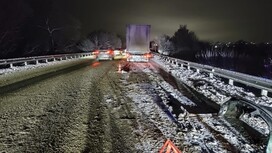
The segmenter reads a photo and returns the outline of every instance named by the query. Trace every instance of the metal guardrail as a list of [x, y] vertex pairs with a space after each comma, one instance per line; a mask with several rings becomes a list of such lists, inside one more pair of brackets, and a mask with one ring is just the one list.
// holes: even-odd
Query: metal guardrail
[[93, 55], [90, 53], [75, 53], [73, 54], [64, 54], [52, 55], [40, 56], [28, 57], [18, 58], [4, 59], [0, 59], [0, 66], [6, 66], [13, 67], [15, 63], [16, 64], [22, 64], [26, 65], [31, 62], [35, 62], [36, 64], [40, 62], [41, 61], [48, 62], [50, 60], [54, 61], [57, 60], [63, 60], [75, 58], [79, 58]]
[[271, 92], [272, 94], [272, 80], [259, 77], [246, 74], [223, 69], [207, 65], [205, 65], [188, 61], [183, 60], [162, 55], [157, 53], [154, 54], [157, 55], [161, 57], [164, 60], [170, 63], [171, 63], [181, 66], [179, 67], [183, 67], [185, 65], [188, 69], [192, 68], [196, 69], [199, 73], [199, 71], [203, 71], [209, 73], [211, 78], [214, 75], [216, 75], [223, 78], [229, 79], [229, 84], [232, 84], [233, 86], [233, 81], [238, 82], [242, 84], [263, 90], [261, 92], [262, 95], [267, 95], [268, 93], [266, 92]]
[[269, 127], [269, 131], [272, 132], [272, 108], [270, 107], [263, 106], [259, 105], [252, 101], [241, 97], [237, 97], [239, 98], [234, 98], [229, 100], [222, 104], [219, 112], [219, 116], [223, 116], [224, 114], [224, 107], [228, 107], [230, 103], [232, 103], [236, 102], [241, 104], [245, 104], [246, 106], [250, 106], [256, 109], [257, 110], [259, 110], [255, 112], [262, 117], [268, 125]]

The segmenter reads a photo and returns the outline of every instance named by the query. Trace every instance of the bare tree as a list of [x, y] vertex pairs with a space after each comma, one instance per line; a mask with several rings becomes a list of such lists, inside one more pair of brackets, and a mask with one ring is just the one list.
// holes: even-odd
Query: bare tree
[[116, 35], [108, 32], [100, 31], [95, 31], [90, 34], [89, 33], [89, 37], [81, 42], [80, 43], [78, 46], [79, 49], [83, 51], [91, 51], [97, 49], [111, 49], [120, 48], [122, 47], [122, 43], [121, 38], [120, 38]]
[[94, 45], [95, 50], [96, 49], [99, 49], [100, 47], [99, 42], [98, 33], [91, 33], [88, 38]]
[[174, 53], [174, 46], [171, 40], [170, 41], [170, 37], [166, 35], [164, 35], [160, 36], [157, 40], [154, 41], [158, 44], [159, 49], [158, 47], [158, 52], [165, 55], [169, 55]]
[[18, 47], [21, 42], [23, 38], [22, 33], [22, 26], [25, 22], [27, 17], [29, 14], [29, 8], [25, 1], [23, 0], [4, 0], [0, 1], [0, 58], [4, 58], [13, 57], [19, 56], [21, 54], [21, 50], [18, 50]]
[[25, 48], [25, 51], [23, 55], [26, 56], [39, 55], [40, 51], [39, 53], [40, 48], [40, 44], [34, 44], [36, 45], [32, 44], [27, 44]]
[[122, 47], [122, 43], [121, 38], [120, 38], [116, 35], [115, 34], [111, 34], [111, 39], [110, 37], [112, 48], [121, 48]]
[[110, 38], [110, 33], [106, 32], [102, 32], [100, 33], [98, 39], [99, 37], [99, 43], [101, 48], [105, 49], [112, 48], [112, 46]]
[[83, 41], [79, 43], [78, 48], [83, 51], [87, 51], [85, 52], [89, 51], [92, 51], [96, 49], [96, 45], [89, 39], [87, 39], [83, 40]]
[[63, 29], [63, 27], [52, 27], [49, 23], [49, 18], [46, 18], [45, 20], [45, 24], [44, 26], [38, 25], [38, 27], [44, 30], [48, 33], [49, 37], [50, 47], [49, 46], [50, 51], [48, 52], [54, 53], [55, 49], [55, 46], [54, 35], [53, 35], [54, 33]]

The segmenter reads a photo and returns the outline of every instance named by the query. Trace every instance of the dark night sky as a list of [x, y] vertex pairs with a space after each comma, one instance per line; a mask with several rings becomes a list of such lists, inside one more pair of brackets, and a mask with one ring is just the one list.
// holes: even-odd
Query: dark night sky
[[257, 42], [266, 41], [272, 41], [272, 0], [186, 0], [106, 0], [100, 0], [96, 1], [92, 0], [59, 0], [55, 5], [58, 9], [62, 9], [73, 15], [81, 21], [81, 30], [83, 35], [94, 30], [101, 29], [117, 33], [124, 34], [125, 32], [125, 25], [134, 23], [141, 24], [150, 24], [152, 27], [152, 38], [164, 34], [172, 35], [179, 27], [179, 25], [187, 25], [188, 29], [193, 30], [201, 40], [220, 41], [236, 41], [242, 39], [248, 41], [253, 41]]

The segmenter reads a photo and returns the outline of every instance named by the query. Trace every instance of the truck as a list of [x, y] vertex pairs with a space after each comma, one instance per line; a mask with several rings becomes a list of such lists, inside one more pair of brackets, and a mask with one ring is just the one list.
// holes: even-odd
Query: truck
[[132, 62], [148, 62], [152, 56], [150, 52], [150, 32], [151, 26], [149, 25], [139, 25], [131, 24], [126, 26], [126, 47], [127, 61]]

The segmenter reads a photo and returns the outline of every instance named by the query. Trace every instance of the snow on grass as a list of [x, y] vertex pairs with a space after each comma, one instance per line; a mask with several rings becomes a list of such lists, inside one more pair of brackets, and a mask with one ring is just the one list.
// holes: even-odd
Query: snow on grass
[[[155, 126], [159, 128], [165, 137], [171, 138], [176, 134], [175, 131], [176, 127], [168, 117], [165, 113], [161, 113], [161, 110], [158, 105], [157, 106], [155, 101], [154, 103], [154, 96], [153, 98], [151, 94], [145, 94], [146, 92], [147, 91], [140, 86], [131, 85], [130, 87], [131, 87], [137, 90], [138, 91], [133, 93], [135, 94], [128, 94], [128, 95], [135, 103], [138, 109], [138, 111], [142, 112], [145, 116], [150, 117], [149, 120], [152, 121]], [[146, 84], [143, 86], [146, 86], [146, 89], [152, 88], [152, 87]]]
[[[272, 107], [272, 98], [267, 96], [256, 97], [252, 92], [245, 91], [245, 89], [241, 87], [233, 86], [234, 85], [225, 84], [220, 78], [216, 77], [210, 78], [208, 74], [202, 73], [198, 73], [192, 70], [189, 70], [185, 68], [178, 67], [177, 65], [171, 64], [162, 60], [161, 60], [159, 56], [155, 56], [154, 61], [159, 64], [163, 67], [168, 71], [172, 73], [175, 77], [182, 81], [189, 86], [193, 88], [197, 91], [201, 93], [212, 100], [213, 101], [219, 104], [221, 104], [228, 100], [231, 96], [241, 96], [248, 100], [253, 101], [260, 105], [269, 106], [267, 107]], [[198, 83], [198, 85], [194, 84]]]
[[[188, 115], [189, 114], [181, 105], [182, 112], [177, 116], [172, 112], [173, 108], [167, 105], [169, 102], [167, 91], [181, 102], [188, 105], [192, 105], [195, 104], [175, 89], [170, 85], [164, 81], [155, 73], [149, 73], [155, 71], [151, 70], [144, 69], [140, 66], [138, 67], [148, 73], [148, 77], [151, 82], [150, 84], [145, 84], [141, 83], [129, 85], [130, 90], [129, 94], [132, 99], [135, 103], [138, 108], [138, 111], [142, 112], [146, 116], [147, 120], [153, 123], [161, 131], [165, 138], [171, 138], [178, 147], [184, 149], [188, 152], [202, 152], [203, 150], [223, 153], [228, 152], [222, 146], [220, 142], [214, 138], [212, 134], [205, 128], [203, 124], [196, 119], [190, 119]], [[159, 97], [160, 101], [167, 107], [162, 110], [156, 103], [156, 98], [154, 97]], [[153, 149], [155, 144], [153, 141], [153, 146], [147, 145], [144, 151], [145, 152], [152, 152], [150, 149], [153, 147]], [[176, 124], [173, 123], [177, 121], [186, 128], [178, 128]], [[143, 140], [146, 144], [152, 144], [150, 138]], [[172, 121], [172, 117], [176, 118], [176, 120]], [[172, 115], [167, 114], [166, 112], [170, 112]], [[137, 146], [143, 148], [141, 144]], [[149, 149], [146, 149], [146, 148], [152, 147]]]
[[57, 64], [59, 62], [48, 62], [50, 63], [45, 63], [31, 64], [24, 66], [14, 66], [11, 68], [6, 68], [0, 69], [0, 75], [6, 75], [8, 74], [22, 71], [29, 70], [42, 67], [46, 67], [45, 66]]
[[268, 131], [269, 127], [268, 125], [261, 117], [257, 116], [252, 116], [250, 115], [252, 114], [246, 113], [244, 114], [239, 118], [243, 121], [248, 124], [252, 127], [259, 127], [257, 128], [256, 128], [259, 132], [265, 135], [268, 135], [269, 133], [269, 129]]
[[[55, 65], [61, 63], [82, 59], [83, 58], [78, 58], [74, 59], [68, 59], [60, 61], [52, 61], [45, 63], [30, 64], [23, 66], [14, 66], [10, 68], [0, 68], [0, 76], [3, 75], [7, 75], [18, 72], [30, 70], [38, 68], [47, 67], [45, 66]], [[94, 58], [90, 56], [91, 57], [82, 57], [85, 58]]]
[[131, 98], [135, 105], [136, 106], [133, 111], [138, 113], [142, 118], [140, 119], [143, 120], [147, 121], [150, 123], [162, 133], [162, 136], [159, 137], [155, 139], [147, 134], [144, 135], [144, 133], [150, 133], [147, 131], [151, 129], [146, 129], [143, 125], [142, 127], [143, 122], [138, 119], [137, 120], [139, 126], [137, 130], [133, 132], [140, 134], [141, 136], [142, 134], [141, 144], [137, 144], [135, 145], [138, 150], [140, 150], [145, 153], [156, 152], [158, 152], [159, 148], [162, 147], [163, 143], [164, 142], [166, 138], [173, 138], [176, 134], [176, 130], [177, 126], [170, 120], [166, 114], [162, 112], [158, 105], [154, 102], [154, 97], [152, 97], [152, 94], [146, 92], [147, 89], [152, 88], [150, 85], [146, 84], [134, 84], [127, 86], [130, 90], [130, 92], [126, 95]]
[[175, 89], [168, 83], [165, 81], [160, 82], [159, 84], [162, 88], [168, 92], [176, 99], [182, 104], [190, 106], [195, 106], [196, 104], [186, 97], [176, 89]]
[[[256, 104], [272, 107], [272, 98], [265, 96], [257, 97], [251, 92], [245, 91], [245, 89], [240, 87], [235, 86], [224, 83], [221, 79], [215, 76], [212, 79], [207, 73], [198, 73], [195, 71], [184, 68], [178, 67], [177, 65], [171, 64], [162, 60], [161, 60], [159, 56], [155, 56], [153, 60], [162, 67], [168, 72], [181, 81], [195, 90], [202, 94], [206, 97], [220, 105], [227, 101], [233, 96], [238, 96], [243, 97], [248, 100], [256, 102]], [[206, 118], [204, 121], [211, 127], [217, 131], [223, 134], [223, 137], [231, 144], [232, 144], [242, 152], [252, 152], [257, 151], [252, 148], [259, 148], [252, 144], [246, 143], [245, 139], [241, 137], [237, 137], [237, 135], [240, 135], [239, 132], [232, 132], [236, 130], [234, 129], [231, 131], [223, 125], [228, 123], [225, 122], [222, 126], [222, 123], [216, 123], [217, 126], [213, 126], [212, 122], [219, 122], [212, 119]], [[266, 123], [264, 125], [263, 121], [248, 115], [249, 116], [244, 116], [242, 120], [253, 127], [257, 130], [262, 131], [261, 133], [269, 133], [268, 127]], [[191, 140], [197, 136], [189, 136], [188, 140]], [[196, 143], [193, 140], [192, 144]], [[192, 122], [198, 124], [200, 123], [194, 122]], [[216, 142], [211, 142], [212, 144]], [[231, 127], [231, 125], [228, 126]]]
[[[195, 106], [195, 103], [194, 103], [189, 99], [186, 97], [180, 92], [168, 83], [157, 76], [158, 71], [157, 70], [152, 64], [146, 63], [137, 63], [139, 64], [134, 64], [134, 67], [137, 67], [137, 69], [134, 69], [134, 71], [135, 73], [135, 70], [147, 73], [147, 74], [151, 80], [157, 80], [156, 83], [155, 83], [158, 89], [159, 88], [160, 88], [168, 92], [169, 93], [182, 104], [190, 106]], [[158, 82], [159, 84], [156, 84]]]
[[[239, 132], [229, 126], [223, 126], [224, 124], [228, 125], [229, 123], [223, 119], [221, 118], [214, 118], [214, 117], [210, 115], [209, 115], [204, 114], [200, 115], [203, 121], [209, 125], [207, 126], [209, 126], [222, 135], [228, 142], [232, 144], [242, 152], [248, 153], [256, 151], [255, 150], [251, 145], [253, 145], [255, 148], [254, 144], [250, 144]], [[240, 137], [237, 137], [238, 136]]]
[[[196, 152], [194, 151], [201, 152], [217, 152], [224, 153], [228, 151], [224, 149], [223, 148], [223, 147], [219, 140], [216, 140], [210, 131], [195, 117], [189, 117], [191, 118], [186, 118], [188, 119], [191, 127], [193, 128], [189, 129], [187, 130], [189, 131], [178, 133], [183, 135], [183, 144], [189, 153], [190, 152]], [[195, 151], [192, 150], [192, 148], [195, 148]]]
[[[267, 107], [272, 107], [272, 98], [267, 96], [263, 96], [259, 97], [255, 96], [252, 92], [245, 91], [245, 89], [240, 87], [235, 86], [224, 83], [220, 78], [216, 77], [210, 78], [208, 74], [202, 73], [198, 73], [194, 71], [179, 67], [176, 65], [161, 60], [159, 56], [154, 56], [153, 60], [157, 63], [163, 67], [169, 72], [170, 72], [177, 78], [182, 81], [189, 86], [193, 88], [204, 95], [209, 98], [213, 101], [219, 104], [221, 104], [225, 102], [231, 96], [241, 96], [248, 100], [253, 101], [260, 105], [269, 106]], [[194, 86], [196, 82], [200, 82], [198, 86]], [[201, 86], [201, 81], [205, 81], [203, 82]]]

